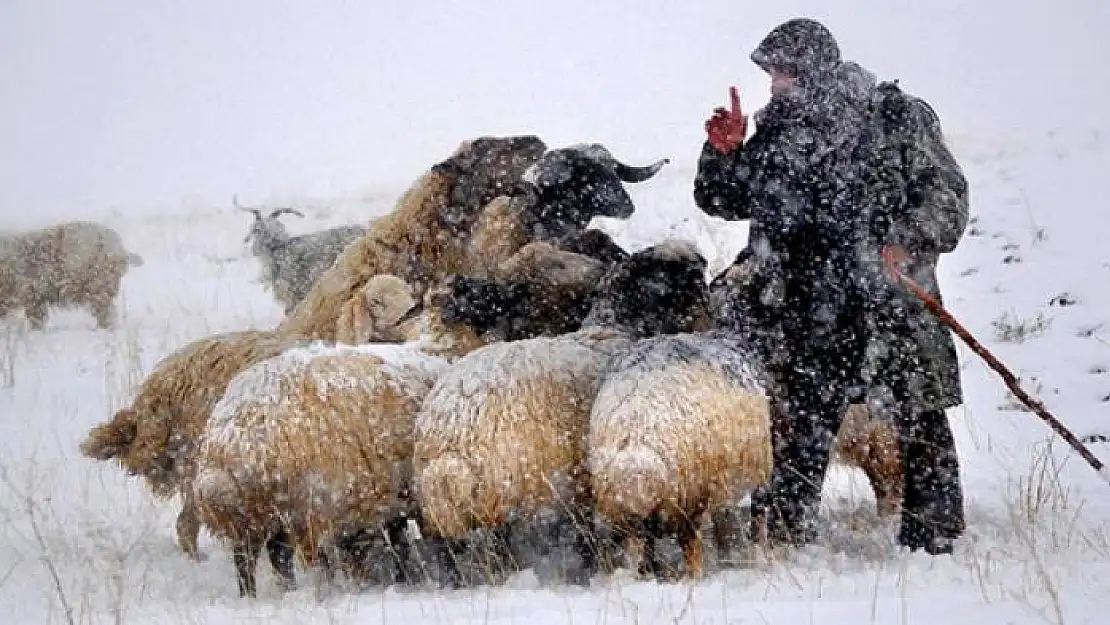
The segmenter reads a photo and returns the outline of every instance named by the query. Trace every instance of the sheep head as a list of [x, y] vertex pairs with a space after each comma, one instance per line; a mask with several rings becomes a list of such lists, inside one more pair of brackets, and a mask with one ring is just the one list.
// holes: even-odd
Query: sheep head
[[708, 262], [690, 242], [671, 240], [639, 251], [610, 268], [598, 282], [593, 295], [593, 305], [582, 326], [611, 326], [625, 329], [637, 336], [645, 336], [707, 330], [710, 326], [708, 291], [704, 276]]
[[419, 321], [413, 314], [420, 312], [410, 286], [399, 277], [388, 274], [379, 274], [370, 278], [357, 294], [343, 306], [337, 324], [337, 340], [342, 343], [357, 344], [379, 341], [407, 340], [412, 330], [409, 326]]
[[236, 208], [243, 211], [252, 213], [255, 217], [248, 235], [244, 238], [244, 243], [252, 243], [251, 250], [253, 255], [260, 256], [273, 246], [286, 242], [290, 237], [287, 230], [278, 218], [283, 214], [293, 214], [303, 218], [304, 214], [295, 209], [286, 207], [274, 209], [267, 217], [263, 217], [261, 209], [240, 206], [237, 197], [233, 197], [233, 203]]
[[622, 182], [642, 182], [657, 173], [668, 160], [664, 159], [645, 167], [631, 167], [619, 162], [601, 144], [583, 144], [549, 151], [525, 173], [521, 189], [523, 194], [532, 196], [534, 225], [542, 236], [558, 238], [585, 229], [594, 217], [628, 219], [636, 208]]
[[482, 208], [498, 196], [509, 195], [518, 184], [526, 170], [540, 158], [546, 149], [546, 145], [538, 137], [529, 135], [503, 137], [484, 136], [463, 142], [450, 157], [432, 167], [433, 172], [450, 175], [456, 180], [448, 205], [441, 215], [442, 224], [458, 234], [468, 233]]

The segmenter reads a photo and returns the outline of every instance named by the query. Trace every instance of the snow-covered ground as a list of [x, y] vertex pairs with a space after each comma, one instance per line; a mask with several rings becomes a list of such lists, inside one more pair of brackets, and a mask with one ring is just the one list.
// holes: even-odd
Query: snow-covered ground
[[[471, 134], [535, 131], [553, 145], [600, 139], [633, 162], [669, 155], [673, 163], [654, 180], [630, 188], [639, 210], [629, 222], [602, 224], [632, 250], [674, 235], [693, 239], [718, 270], [743, 246], [744, 226], [703, 217], [692, 205], [691, 184], [703, 117], [734, 81], [746, 85], [745, 102], [756, 105], [767, 85], [744, 58], [760, 35], [783, 18], [805, 13], [828, 19], [848, 55], [886, 75], [901, 73], [910, 89], [934, 101], [972, 184], [974, 222], [958, 249], [941, 262], [942, 283], [950, 310], [1078, 435], [1110, 434], [1110, 241], [1103, 184], [1110, 173], [1110, 123], [1100, 118], [1110, 87], [1105, 68], [1110, 8], [1097, 0], [1022, 5], [941, 1], [895, 9], [877, 1], [797, 2], [759, 8], [724, 1], [700, 3], [623, 2], [607, 7], [506, 2], [502, 10], [428, 1], [421, 9], [347, 15], [333, 3], [319, 15], [258, 8], [257, 3], [200, 3], [186, 20], [162, 3], [105, 2], [50, 11], [25, 1], [0, 8], [0, 75], [26, 87], [0, 105], [0, 158], [0, 230], [86, 215], [106, 220], [146, 262], [125, 277], [119, 329], [99, 332], [85, 312], [56, 312], [44, 332], [31, 332], [21, 318], [0, 321], [0, 623], [510, 623], [1052, 623], [1103, 623], [1110, 593], [1110, 488], [1031, 413], [1017, 409], [997, 375], [962, 348], [966, 405], [952, 411], [967, 492], [969, 531], [951, 558], [904, 554], [893, 543], [894, 528], [878, 523], [863, 475], [836, 469], [827, 486], [825, 540], [780, 562], [723, 570], [712, 565], [705, 580], [671, 584], [637, 581], [625, 573], [597, 578], [589, 591], [551, 584], [529, 570], [503, 584], [451, 592], [397, 587], [316, 598], [309, 587], [280, 596], [267, 565], [260, 566], [260, 599], [239, 600], [228, 552], [202, 535], [205, 563], [187, 562], [174, 544], [175, 502], [155, 502], [139, 482], [75, 451], [88, 429], [123, 405], [155, 361], [187, 341], [214, 332], [274, 325], [281, 311], [255, 279], [259, 268], [242, 243], [249, 218], [229, 209], [230, 196], [297, 202], [308, 218], [287, 220], [296, 232], [384, 213], [415, 174]], [[483, 54], [456, 53], [441, 40], [432, 54], [417, 50], [430, 37], [479, 47]], [[367, 116], [397, 120], [343, 129], [364, 103]], [[377, 41], [354, 60], [339, 58], [361, 37]], [[379, 84], [407, 67], [424, 79]], [[151, 46], [147, 65], [123, 52]], [[268, 65], [259, 59], [284, 46], [288, 54]], [[1110, 462], [1110, 443], [1093, 443], [1096, 454]], [[407, 46], [399, 28], [422, 28]], [[243, 56], [273, 71], [252, 74]], [[303, 95], [311, 83], [320, 91], [318, 103]], [[577, 49], [556, 44], [571, 32]]]

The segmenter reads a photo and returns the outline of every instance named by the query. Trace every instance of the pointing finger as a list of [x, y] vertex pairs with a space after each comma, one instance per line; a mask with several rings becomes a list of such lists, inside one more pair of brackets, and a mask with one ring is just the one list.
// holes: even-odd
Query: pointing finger
[[742, 115], [741, 105], [739, 91], [735, 86], [730, 86], [731, 113], [735, 116], [739, 116]]

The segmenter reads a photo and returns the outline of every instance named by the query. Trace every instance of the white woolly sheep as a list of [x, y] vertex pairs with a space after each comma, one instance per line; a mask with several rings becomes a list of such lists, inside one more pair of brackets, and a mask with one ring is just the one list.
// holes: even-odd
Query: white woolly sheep
[[290, 235], [279, 219], [280, 215], [288, 213], [303, 217], [303, 213], [291, 208], [277, 208], [264, 218], [260, 209], [243, 207], [233, 200], [237, 208], [254, 214], [255, 220], [244, 242], [250, 242], [252, 254], [261, 261], [263, 282], [273, 291], [276, 300], [280, 303], [286, 315], [302, 300], [318, 277], [333, 264], [336, 258], [348, 244], [364, 235], [368, 231], [365, 227], [357, 225], [345, 225], [295, 236]]
[[758, 356], [737, 337], [715, 332], [659, 336], [641, 340], [611, 363], [592, 407], [587, 448], [588, 466], [598, 513], [623, 537], [642, 540], [644, 549], [638, 572], [664, 576], [655, 549], [656, 538], [675, 533], [684, 553], [687, 575], [702, 575], [702, 543], [699, 529], [707, 512], [713, 515], [719, 549], [724, 550], [725, 513], [730, 505], [770, 479], [772, 464], [770, 408]]
[[126, 250], [117, 231], [95, 222], [75, 221], [23, 233], [0, 235], [0, 318], [13, 311], [23, 309], [33, 328], [41, 330], [47, 319], [49, 307], [88, 307], [100, 329], [109, 329], [115, 326], [115, 301], [120, 289], [121, 281], [129, 267], [143, 265], [142, 258]]
[[[443, 373], [427, 397], [417, 419], [414, 464], [414, 486], [429, 533], [447, 539], [448, 550], [457, 552], [465, 534], [474, 528], [500, 526], [515, 518], [527, 519], [551, 508], [568, 513], [579, 529], [576, 548], [585, 566], [571, 576], [575, 583], [587, 583], [596, 563], [588, 531], [593, 510], [588, 477], [584, 470], [584, 445], [589, 412], [606, 364], [635, 337], [672, 329], [672, 324], [684, 330], [706, 316], [705, 260], [690, 247], [671, 243], [644, 250], [617, 264], [600, 282], [606, 286], [582, 330], [564, 336], [489, 344], [464, 356]], [[452, 558], [446, 561], [450, 584], [461, 583]]]
[[391, 540], [402, 540], [405, 517], [413, 512], [407, 495], [411, 473], [414, 420], [422, 400], [446, 362], [407, 346], [383, 345], [346, 346], [315, 343], [258, 363], [236, 376], [211, 414], [197, 461], [198, 470], [190, 488], [202, 523], [215, 535], [231, 543], [242, 597], [256, 595], [255, 562], [264, 543], [285, 585], [293, 584], [292, 546], [310, 567], [319, 564], [329, 572], [343, 535], [366, 527], [391, 525]]

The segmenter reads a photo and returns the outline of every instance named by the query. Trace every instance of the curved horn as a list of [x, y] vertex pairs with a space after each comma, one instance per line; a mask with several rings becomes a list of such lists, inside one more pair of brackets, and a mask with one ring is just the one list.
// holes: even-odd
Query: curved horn
[[669, 158], [663, 158], [648, 166], [637, 167], [625, 165], [619, 161], [616, 162], [616, 174], [623, 182], [636, 183], [645, 181], [651, 178], [661, 170], [663, 166], [670, 163]]
[[274, 218], [287, 213], [296, 215], [303, 218], [304, 214], [297, 210], [292, 208], [278, 208], [271, 212], [269, 218]]
[[250, 212], [254, 214], [257, 220], [262, 220], [261, 212], [259, 209], [246, 207], [240, 205], [237, 199], [237, 195], [233, 195], [233, 205], [238, 209], [246, 212]]

